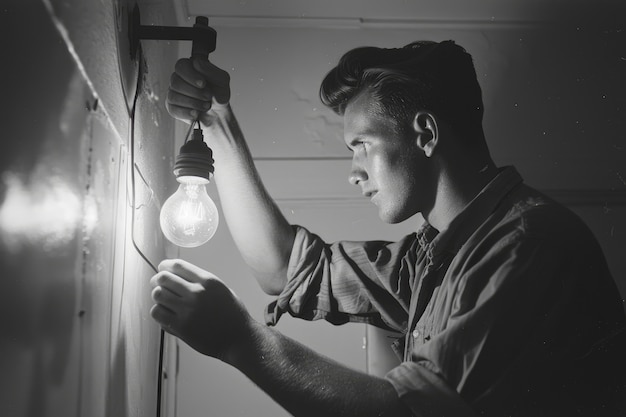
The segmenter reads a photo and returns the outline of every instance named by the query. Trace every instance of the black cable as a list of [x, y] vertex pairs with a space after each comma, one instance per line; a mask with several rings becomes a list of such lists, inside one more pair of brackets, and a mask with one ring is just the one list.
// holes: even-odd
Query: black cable
[[191, 123], [184, 140], [184, 143], [188, 143], [186, 142], [188, 141], [192, 131], [193, 131], [194, 125], [193, 121], [192, 123]]
[[[129, 143], [130, 153], [131, 181], [131, 205], [132, 209], [131, 218], [131, 241], [136, 251], [147, 264], [152, 268], [155, 273], [158, 273], [158, 268], [154, 266], [151, 262], [138, 246], [134, 238], [135, 206], [135, 139], [135, 113], [137, 104], [141, 89], [142, 72], [143, 68], [142, 64], [143, 60], [139, 59], [139, 68], [137, 82], [137, 86], [130, 111]], [[157, 392], [156, 417], [161, 417], [162, 393], [163, 367], [165, 338], [165, 332], [161, 327], [160, 332], [159, 350], [158, 369]], [[138, 54], [141, 56], [141, 49]]]

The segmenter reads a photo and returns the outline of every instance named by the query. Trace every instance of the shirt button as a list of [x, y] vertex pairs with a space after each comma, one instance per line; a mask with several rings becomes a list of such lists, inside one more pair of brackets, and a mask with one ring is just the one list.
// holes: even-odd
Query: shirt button
[[420, 333], [419, 332], [416, 328], [415, 330], [413, 330], [412, 334], [413, 338], [418, 338]]

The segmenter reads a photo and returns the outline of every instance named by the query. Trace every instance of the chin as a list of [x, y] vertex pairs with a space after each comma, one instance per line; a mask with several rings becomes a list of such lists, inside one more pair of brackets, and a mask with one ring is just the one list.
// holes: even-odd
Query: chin
[[413, 215], [403, 215], [396, 213], [390, 213], [382, 211], [379, 211], [379, 217], [384, 223], [391, 224], [395, 224], [400, 223], [407, 219], [411, 217]]
[[379, 212], [379, 217], [384, 223], [391, 224], [397, 224], [402, 222], [410, 218], [419, 212], [419, 210], [386, 210], [380, 207]]

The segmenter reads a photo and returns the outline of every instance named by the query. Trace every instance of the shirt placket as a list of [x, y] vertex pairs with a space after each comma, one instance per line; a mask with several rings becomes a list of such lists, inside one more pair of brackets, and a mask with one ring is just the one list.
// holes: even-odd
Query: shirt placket
[[427, 306], [438, 280], [437, 279], [439, 270], [438, 266], [433, 263], [431, 254], [429, 252], [428, 259], [428, 263], [420, 280], [419, 284], [414, 290], [411, 298], [409, 324], [407, 331], [405, 343], [404, 360], [410, 360], [410, 352], [412, 352], [415, 343], [424, 343], [424, 322], [420, 320]]
[[411, 298], [409, 327], [406, 336], [405, 345], [404, 360], [410, 360], [411, 354], [415, 345], [427, 343], [430, 339], [431, 333], [434, 327], [432, 314], [429, 313], [429, 307], [433, 301], [433, 295], [437, 287], [441, 285], [442, 280], [452, 256], [445, 252], [435, 257], [429, 256], [429, 260], [419, 285]]

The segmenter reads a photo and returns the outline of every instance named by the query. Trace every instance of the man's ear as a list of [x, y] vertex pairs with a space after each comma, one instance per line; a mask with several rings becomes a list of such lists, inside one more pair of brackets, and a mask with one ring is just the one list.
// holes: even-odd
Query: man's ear
[[431, 112], [423, 111], [417, 112], [413, 121], [413, 128], [417, 134], [416, 139], [418, 147], [422, 150], [427, 157], [432, 157], [438, 142], [438, 128], [436, 119]]

